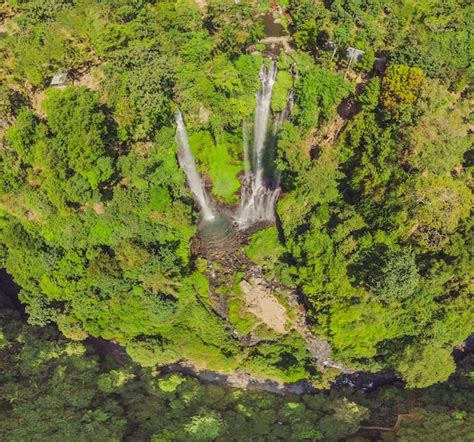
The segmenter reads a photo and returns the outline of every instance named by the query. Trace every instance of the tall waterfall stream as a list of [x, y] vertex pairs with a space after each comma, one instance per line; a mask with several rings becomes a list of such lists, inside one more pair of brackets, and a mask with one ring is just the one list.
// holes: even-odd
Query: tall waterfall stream
[[242, 186], [241, 199], [241, 204], [237, 212], [236, 221], [240, 227], [246, 227], [258, 221], [274, 221], [274, 204], [278, 195], [278, 189], [275, 183], [265, 183], [265, 164], [264, 160], [266, 144], [268, 132], [268, 125], [270, 114], [270, 107], [273, 87], [277, 72], [276, 64], [273, 60], [268, 70], [264, 65], [260, 73], [261, 90], [256, 94], [257, 106], [255, 114], [253, 144], [251, 153], [249, 143], [244, 143], [245, 154], [244, 157], [250, 164], [246, 165], [247, 171], [244, 182]]

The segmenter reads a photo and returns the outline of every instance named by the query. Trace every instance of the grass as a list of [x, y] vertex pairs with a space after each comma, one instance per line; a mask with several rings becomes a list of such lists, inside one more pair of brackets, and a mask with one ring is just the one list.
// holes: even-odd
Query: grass
[[245, 335], [256, 329], [259, 323], [258, 319], [252, 314], [246, 311], [246, 306], [242, 299], [241, 299], [236, 296], [231, 296], [227, 299], [229, 311], [228, 314], [229, 320], [234, 327], [236, 332], [242, 335]]
[[220, 199], [224, 202], [230, 203], [238, 201], [236, 193], [240, 187], [240, 183], [237, 176], [242, 169], [242, 165], [240, 160], [236, 159], [235, 152], [237, 150], [235, 145], [236, 139], [224, 135], [218, 144], [215, 143], [211, 135], [208, 131], [198, 131], [189, 136], [189, 140], [194, 155], [198, 163], [198, 168], [200, 172], [208, 175], [212, 183], [212, 194]]
[[244, 250], [248, 258], [260, 266], [265, 266], [272, 269], [280, 256], [284, 251], [284, 249], [279, 240], [277, 228], [274, 226], [259, 231], [252, 236], [248, 245]]
[[291, 75], [289, 72], [280, 70], [277, 75], [273, 90], [271, 102], [271, 107], [274, 112], [281, 112], [285, 110], [287, 101], [288, 92], [292, 88], [293, 84], [293, 80]]

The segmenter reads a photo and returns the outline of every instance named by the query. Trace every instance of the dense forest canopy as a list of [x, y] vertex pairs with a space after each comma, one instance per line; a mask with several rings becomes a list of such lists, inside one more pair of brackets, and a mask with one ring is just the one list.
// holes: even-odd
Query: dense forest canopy
[[370, 416], [373, 423], [390, 430], [400, 415], [403, 421], [398, 434], [402, 440], [436, 440], [440, 428], [452, 441], [466, 441], [465, 436], [473, 432], [473, 411], [472, 367], [474, 363], [472, 356], [462, 361], [450, 381], [421, 391], [403, 389], [401, 385], [387, 386], [367, 394], [348, 389], [315, 395], [279, 395], [263, 392], [247, 392], [202, 384], [195, 379], [177, 374], [164, 374], [152, 368], [142, 368], [110, 357], [102, 358], [90, 345], [65, 339], [51, 326], [41, 328], [25, 325], [0, 294], [2, 329], [0, 336], [0, 437], [8, 441], [121, 440], [131, 441], [240, 440], [313, 440], [336, 441], [364, 430], [364, 421]]
[[[233, 426], [259, 415], [249, 430], [250, 439], [336, 440], [354, 433], [376, 404], [405, 393], [400, 386], [361, 400], [329, 396], [290, 400], [221, 390], [178, 376], [159, 377], [157, 366], [187, 363], [199, 370], [246, 374], [283, 385], [301, 381], [323, 390], [343, 372], [393, 372], [412, 390], [448, 381], [464, 386], [464, 368], [456, 375], [452, 351], [472, 334], [474, 319], [472, 256], [473, 35], [474, 5], [466, 0], [358, 0], [198, 1], [96, 0], [10, 0], [0, 6], [0, 264], [21, 288], [19, 298], [26, 310], [29, 326], [12, 319], [13, 312], [2, 315], [5, 392], [0, 407], [12, 420], [2, 428], [8, 440], [25, 440], [24, 426], [47, 418], [71, 389], [70, 419], [82, 429], [62, 429], [58, 441], [78, 433], [86, 441], [98, 430], [104, 439], [171, 440], [230, 438]], [[249, 170], [245, 147], [255, 141], [257, 97], [271, 64], [276, 62], [264, 166], [275, 182], [275, 220], [232, 233], [239, 246], [216, 258], [200, 249], [200, 214], [177, 158], [176, 112], [183, 115], [195, 164], [215, 209], [223, 214], [234, 213], [242, 202]], [[83, 341], [92, 337], [120, 344], [136, 365], [106, 367]], [[29, 407], [39, 398], [23, 387], [46, 379], [53, 384], [44, 399], [46, 417]], [[431, 408], [446, 387], [438, 386], [420, 394], [426, 402], [425, 418], [437, 423], [443, 412]], [[453, 440], [461, 440], [469, 401], [461, 398], [447, 427], [460, 423]], [[282, 28], [282, 36], [272, 37], [260, 17], [263, 13]], [[163, 422], [142, 423], [147, 413], [158, 415], [167, 407]], [[38, 425], [36, 441], [51, 437], [51, 427]], [[84, 385], [83, 398], [72, 392], [77, 380]], [[279, 419], [285, 424], [280, 433], [267, 427]], [[403, 437], [420, 438], [416, 425]], [[16, 367], [21, 366], [20, 378], [13, 378]], [[55, 390], [63, 380], [66, 391]], [[16, 390], [21, 399], [13, 405]]]

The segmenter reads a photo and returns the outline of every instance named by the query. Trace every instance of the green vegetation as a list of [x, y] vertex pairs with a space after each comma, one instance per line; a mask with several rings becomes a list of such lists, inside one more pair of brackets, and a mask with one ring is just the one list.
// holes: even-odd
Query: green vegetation
[[281, 112], [285, 110], [287, 106], [287, 100], [288, 94], [291, 89], [293, 85], [293, 79], [291, 75], [288, 71], [282, 70], [277, 73], [275, 83], [273, 89], [271, 103], [271, 107], [272, 111], [277, 112]]
[[[473, 431], [473, 406], [472, 379], [469, 375], [473, 362], [472, 357], [463, 361], [448, 383], [420, 391], [405, 390], [399, 385], [387, 386], [365, 394], [348, 390], [334, 390], [331, 394], [301, 395], [278, 395], [262, 392], [248, 392], [199, 383], [196, 379], [176, 374], [166, 374], [151, 368], [142, 368], [126, 361], [121, 353], [101, 358], [90, 345], [67, 340], [51, 327], [33, 327], [22, 322], [1, 297], [1, 319], [3, 340], [0, 356], [2, 363], [0, 390], [0, 433], [5, 440], [64, 440], [70, 438], [81, 441], [94, 439], [107, 440], [231, 440], [254, 439], [277, 440], [323, 440], [334, 441], [354, 435], [365, 424], [391, 427], [399, 413], [412, 413], [414, 417], [403, 422], [397, 435], [404, 440], [420, 440], [426, 437], [437, 438], [441, 427], [444, 436], [457, 440], [466, 440]], [[363, 434], [374, 436], [378, 433], [373, 432]]]
[[234, 195], [240, 187], [240, 183], [236, 176], [242, 169], [237, 153], [241, 147], [241, 141], [239, 137], [232, 137], [230, 134], [224, 133], [219, 144], [215, 145], [211, 133], [207, 132], [196, 132], [191, 135], [190, 142], [195, 157], [200, 163], [202, 173], [208, 173], [212, 183], [212, 192], [216, 197], [221, 197], [227, 202], [233, 202], [238, 198]]
[[[472, 143], [472, 29], [474, 6], [466, 0], [401, 1], [295, 0], [272, 2], [252, 0], [168, 1], [12, 0], [0, 6], [0, 174], [0, 265], [21, 288], [19, 298], [26, 311], [28, 325], [18, 320], [10, 309], [1, 314], [0, 348], [2, 364], [0, 435], [6, 440], [234, 440], [241, 430], [247, 440], [339, 440], [355, 434], [366, 419], [383, 422], [412, 408], [420, 420], [402, 424], [399, 440], [436, 439], [435, 427], [440, 425], [453, 441], [469, 438], [469, 361], [457, 368], [451, 352], [472, 334], [474, 311], [472, 283]], [[229, 213], [239, 204], [244, 166], [243, 145], [250, 142], [261, 67], [270, 63], [263, 41], [263, 24], [254, 17], [268, 10], [282, 21], [290, 41], [276, 58], [278, 69], [271, 101], [272, 114], [284, 111], [291, 92], [295, 104], [287, 121], [269, 129], [268, 148], [274, 150], [263, 160], [274, 163], [281, 188], [276, 207], [276, 225], [253, 225], [238, 251], [219, 250], [220, 256], [199, 256], [197, 236], [199, 214], [176, 158], [175, 112], [181, 110], [199, 173], [220, 213]], [[269, 382], [325, 385], [338, 374], [324, 368], [304, 334], [290, 328], [279, 333], [264, 324], [246, 305], [237, 283], [253, 276], [263, 277], [277, 290], [292, 322], [306, 310], [309, 329], [332, 348], [326, 357], [353, 370], [394, 372], [403, 382], [366, 395], [339, 391], [319, 395], [276, 397], [269, 394], [228, 391], [174, 374], [162, 375], [159, 366], [186, 361], [198, 369], [230, 374], [239, 371]], [[100, 358], [88, 343], [92, 337], [112, 341], [122, 348], [120, 358]], [[67, 73], [65, 85], [50, 85], [54, 75]], [[349, 60], [348, 48], [364, 51], [360, 59]]]
[[304, 73], [300, 82], [296, 85], [295, 94], [297, 108], [295, 112], [297, 121], [302, 127], [317, 127], [320, 123], [328, 120], [335, 115], [335, 106], [349, 94], [350, 87], [348, 83], [345, 83], [342, 77], [327, 70], [319, 67], [313, 67], [309, 71]]
[[280, 243], [277, 229], [274, 227], [269, 227], [254, 234], [250, 239], [249, 244], [245, 249], [246, 254], [249, 258], [251, 260], [262, 267], [273, 268], [284, 251], [284, 247]]

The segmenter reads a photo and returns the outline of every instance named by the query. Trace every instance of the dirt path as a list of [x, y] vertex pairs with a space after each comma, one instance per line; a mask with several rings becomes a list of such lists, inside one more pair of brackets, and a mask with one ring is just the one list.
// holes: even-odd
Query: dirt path
[[293, 52], [293, 50], [290, 44], [292, 40], [290, 36], [280, 36], [278, 37], [267, 37], [261, 40], [261, 44], [262, 43], [269, 45], [280, 45], [284, 48], [285, 52], [289, 54]]
[[[349, 374], [354, 373], [354, 370], [332, 360], [331, 349], [329, 342], [325, 339], [315, 336], [307, 322], [307, 316], [304, 306], [299, 303], [296, 294], [294, 290], [287, 287], [281, 287], [277, 284], [266, 281], [261, 277], [251, 276], [241, 282], [239, 286], [244, 294], [244, 299], [248, 307], [248, 310], [269, 327], [281, 334], [287, 333], [291, 327], [298, 332], [306, 341], [308, 350], [321, 370], [328, 368], [334, 368], [345, 374]], [[286, 310], [272, 293], [278, 291], [288, 294], [285, 299], [292, 311], [296, 312], [295, 319], [290, 321]], [[251, 274], [261, 274], [261, 270], [257, 267], [260, 272], [254, 269]]]

